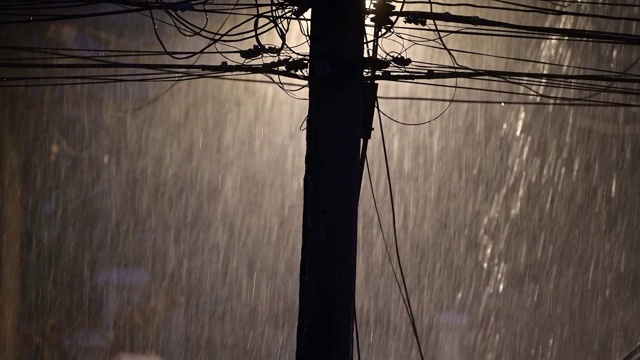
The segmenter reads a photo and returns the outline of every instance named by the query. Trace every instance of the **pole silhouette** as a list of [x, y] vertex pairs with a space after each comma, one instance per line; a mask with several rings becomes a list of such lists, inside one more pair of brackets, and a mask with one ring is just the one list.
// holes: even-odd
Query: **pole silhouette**
[[297, 360], [325, 359], [346, 360], [352, 358], [352, 342], [355, 290], [358, 200], [360, 177], [360, 142], [362, 134], [362, 124], [364, 9], [364, 0], [312, 1], [312, 19], [310, 39], [309, 82], [309, 104], [304, 184], [303, 235], [300, 276], [299, 309], [296, 356]]

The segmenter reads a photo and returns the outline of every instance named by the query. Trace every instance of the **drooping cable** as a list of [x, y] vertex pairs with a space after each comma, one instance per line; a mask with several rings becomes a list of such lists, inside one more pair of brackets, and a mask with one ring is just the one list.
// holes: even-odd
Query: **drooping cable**
[[376, 107], [378, 110], [378, 122], [380, 129], [386, 173], [392, 217], [392, 224], [394, 239], [396, 259], [397, 260], [400, 277], [407, 305], [412, 331], [421, 360], [424, 360], [424, 355], [418, 330], [416, 324], [412, 306], [404, 272], [400, 255], [395, 207], [395, 202], [393, 194], [393, 190], [387, 149], [382, 120], [382, 116], [379, 110], [378, 102], [376, 100]]

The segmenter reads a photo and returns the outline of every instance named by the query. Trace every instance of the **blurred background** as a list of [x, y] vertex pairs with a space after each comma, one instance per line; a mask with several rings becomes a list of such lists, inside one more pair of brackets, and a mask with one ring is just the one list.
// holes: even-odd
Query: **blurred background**
[[[305, 144], [306, 88], [293, 93], [280, 89], [284, 80], [265, 76], [201, 77], [134, 81], [134, 70], [121, 70], [115, 82], [92, 83], [93, 70], [68, 69], [54, 74], [48, 68], [0, 66], [0, 115], [2, 119], [3, 305], [19, 328], [3, 336], [19, 343], [21, 359], [293, 359], [295, 351]], [[425, 126], [403, 126], [383, 116], [398, 222], [399, 247], [420, 339], [427, 359], [619, 359], [640, 341], [640, 166], [640, 128], [636, 82], [616, 94], [605, 81], [596, 88], [564, 87], [542, 82], [527, 85], [541, 94], [512, 81], [447, 80], [424, 82], [380, 82], [380, 110], [398, 122], [419, 123], [443, 115]], [[9, 2], [3, 7], [1, 62], [77, 63], [69, 49], [91, 49], [91, 59], [114, 59], [108, 49], [130, 51], [131, 61], [150, 59], [165, 64], [180, 61], [133, 53], [142, 49], [163, 50], [153, 28], [171, 51], [196, 52], [207, 42], [177, 32], [166, 12], [154, 11], [156, 24], [149, 17], [151, 11], [31, 23], [23, 20], [27, 9], [12, 9]], [[360, 344], [363, 359], [415, 359], [419, 355], [389, 263], [371, 194], [375, 194], [387, 242], [393, 230], [379, 126], [375, 125], [369, 152], [373, 189], [365, 176], [360, 203], [357, 309]], [[530, 36], [526, 38], [480, 35], [440, 25], [457, 62], [471, 68], [572, 74], [595, 68], [602, 72], [639, 74], [635, 64], [640, 54], [637, 46]], [[611, 19], [513, 11], [524, 7], [499, 1], [464, 1], [468, 5], [504, 5], [511, 11], [436, 3], [436, 10], [518, 23], [561, 28], [579, 28], [639, 35], [640, 3], [634, 0], [619, 6], [597, 2], [527, 1], [528, 6], [618, 17]], [[386, 55], [398, 53], [441, 69], [452, 64], [449, 54], [429, 31], [415, 32], [399, 21], [394, 35], [383, 42]], [[239, 58], [230, 45], [188, 61], [212, 65]], [[222, 12], [209, 14], [207, 29], [231, 28], [242, 20]], [[286, 36], [304, 58], [306, 29], [302, 26]], [[559, 97], [596, 99], [608, 106], [558, 101]], [[407, 51], [411, 34], [430, 37]], [[406, 1], [407, 9], [429, 10], [426, 3]], [[195, 24], [203, 24], [205, 17], [199, 13], [183, 15]], [[250, 48], [256, 41], [252, 38], [233, 43], [240, 49]], [[278, 34], [265, 34], [265, 44], [278, 44]], [[91, 11], [113, 11], [112, 5], [99, 5]], [[37, 9], [67, 15], [69, 9]], [[50, 50], [29, 53], [24, 48]]]

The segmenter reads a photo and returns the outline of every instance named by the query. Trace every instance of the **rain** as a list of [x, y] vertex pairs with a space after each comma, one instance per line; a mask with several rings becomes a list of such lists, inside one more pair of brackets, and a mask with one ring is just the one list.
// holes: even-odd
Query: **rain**
[[[9, 283], [5, 272], [0, 281], [18, 286], [18, 337], [22, 359], [295, 359], [305, 155], [306, 89], [287, 93], [262, 75], [195, 79], [184, 81], [136, 81], [60, 86], [0, 87], [0, 116], [14, 135], [2, 137], [2, 229], [21, 232], [18, 280]], [[554, 105], [548, 98], [589, 98], [618, 103], [638, 103], [636, 97], [589, 89], [560, 89], [536, 82], [526, 88], [499, 81], [479, 83], [484, 91], [464, 90], [471, 82], [448, 79], [419, 83], [381, 81], [378, 94], [395, 202], [399, 249], [424, 357], [435, 360], [490, 359], [621, 359], [640, 342], [640, 166], [640, 127], [638, 107]], [[373, 188], [365, 173], [359, 207], [356, 309], [362, 359], [420, 359], [412, 330], [388, 257], [382, 231], [393, 252], [391, 206], [377, 116], [368, 153]], [[458, 63], [474, 68], [542, 73], [580, 73], [580, 67], [638, 74], [639, 46], [539, 38], [477, 37], [454, 32], [445, 38]], [[16, 25], [12, 38], [0, 40], [1, 64], [23, 55], [10, 47], [124, 49], [133, 54], [140, 49], [163, 50], [154, 34], [154, 26], [172, 51], [194, 52], [203, 45], [200, 39], [184, 36], [161, 21], [169, 19], [158, 12], [155, 24], [143, 13]], [[570, 1], [530, 2], [548, 8], [623, 16], [633, 20], [624, 21], [513, 12], [439, 4], [437, 10], [510, 22], [558, 28], [576, 28], [639, 35], [640, 1], [626, 7], [605, 6], [596, 0], [583, 5]], [[416, 46], [406, 53], [414, 60], [453, 66], [449, 54], [441, 49]], [[11, 76], [51, 76], [49, 69], [8, 69], [0, 66], [0, 80]], [[295, 25], [286, 41], [297, 44], [304, 41], [304, 30]], [[17, 213], [9, 205], [11, 183], [21, 194]], [[226, 14], [210, 15], [208, 29], [224, 25]], [[204, 54], [197, 63], [222, 63], [221, 55]], [[399, 52], [409, 44], [388, 41], [386, 52]], [[509, 92], [515, 89], [546, 95], [522, 97]], [[407, 2], [408, 8], [425, 10], [427, 5]], [[202, 26], [204, 17], [197, 14], [189, 19]], [[7, 253], [9, 235], [5, 235], [2, 250]], [[254, 40], [242, 42], [239, 48], [249, 48]], [[638, 83], [624, 85], [638, 92]], [[458, 49], [496, 56], [479, 56]], [[482, 6], [487, 1], [464, 1]], [[276, 34], [264, 36], [276, 43]]]

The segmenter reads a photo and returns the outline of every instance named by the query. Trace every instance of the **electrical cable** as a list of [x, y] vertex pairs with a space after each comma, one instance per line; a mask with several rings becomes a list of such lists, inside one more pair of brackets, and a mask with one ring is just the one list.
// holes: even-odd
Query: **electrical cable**
[[355, 339], [356, 346], [357, 360], [361, 360], [361, 354], [360, 345], [359, 332], [358, 325], [357, 312], [355, 306], [354, 307], [354, 318], [353, 323], [354, 321]]
[[421, 360], [424, 360], [424, 355], [420, 339], [418, 332], [407, 286], [404, 271], [401, 260], [397, 230], [397, 224], [395, 208], [395, 202], [393, 194], [393, 188], [391, 179], [390, 168], [382, 120], [382, 116], [379, 107], [378, 101], [376, 99], [376, 106], [378, 113], [378, 122], [380, 129], [386, 173], [392, 217], [392, 226], [394, 238], [396, 260], [397, 260], [400, 277], [404, 292], [412, 330]]

